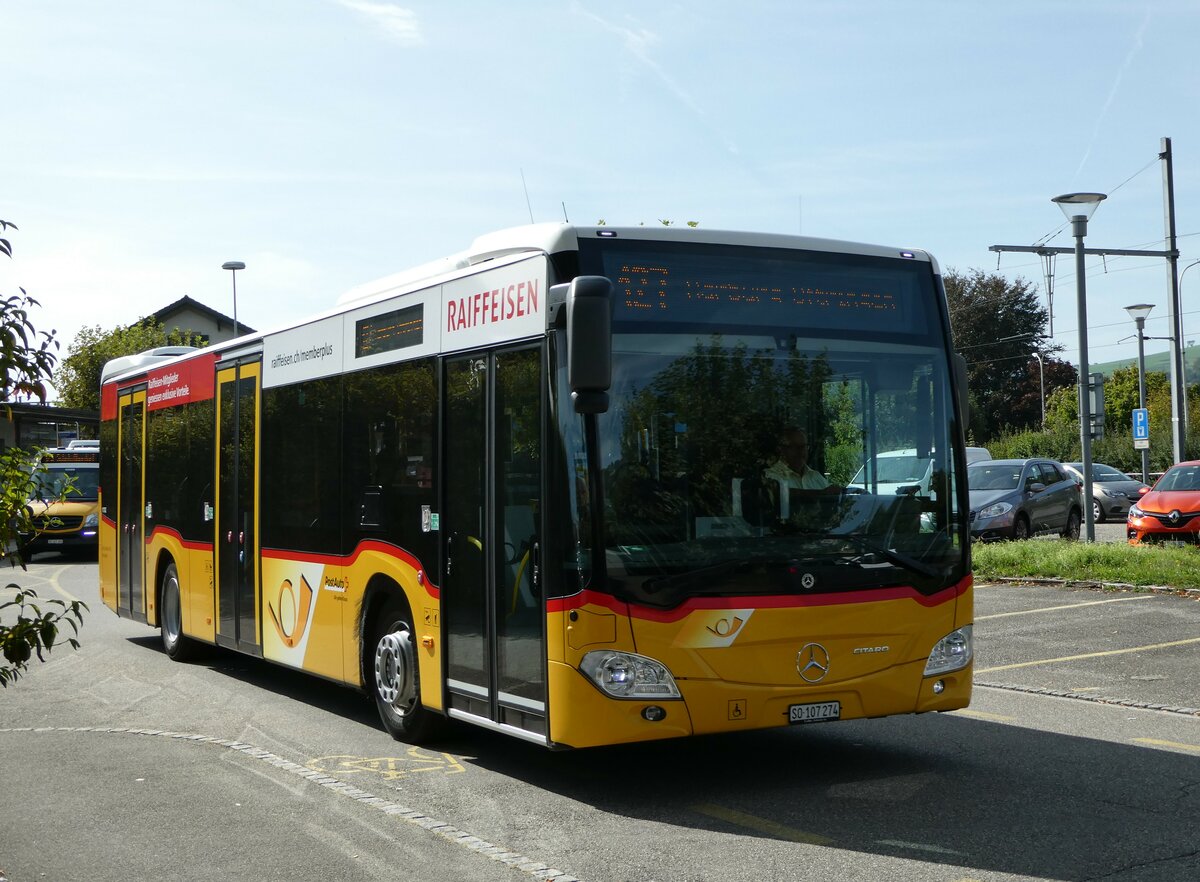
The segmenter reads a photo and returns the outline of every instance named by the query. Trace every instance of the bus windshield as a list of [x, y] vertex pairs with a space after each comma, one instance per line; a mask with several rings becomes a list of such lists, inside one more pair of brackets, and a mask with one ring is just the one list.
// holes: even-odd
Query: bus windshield
[[[716, 275], [701, 275], [701, 267], [658, 254], [656, 264], [665, 278], [659, 324], [639, 314], [622, 320], [631, 278], [609, 259], [603, 271], [617, 284], [610, 409], [598, 418], [598, 456], [603, 492], [603, 543], [609, 591], [641, 603], [671, 607], [692, 596], [847, 591], [906, 585], [931, 594], [965, 574], [965, 545], [956, 513], [951, 394], [944, 339], [936, 332], [938, 307], [927, 263], [928, 285], [917, 283], [909, 262], [891, 283], [882, 268], [871, 267], [871, 286], [902, 301], [903, 318], [885, 324], [851, 306], [831, 312], [825, 300], [807, 309], [787, 295], [760, 310], [728, 296], [751, 285], [765, 290], [774, 280], [755, 278], [727, 256]], [[703, 300], [672, 299], [677, 280], [709, 288], [718, 322], [704, 322]], [[827, 259], [819, 270], [849, 291], [849, 258]], [[894, 475], [898, 450], [905, 453], [903, 483]], [[767, 327], [757, 327], [759, 312], [768, 313]], [[783, 283], [788, 266], [772, 268]]]
[[55, 467], [34, 474], [34, 499], [45, 501], [53, 501], [63, 498], [67, 501], [94, 501], [98, 499], [99, 483], [99, 471], [95, 468], [67, 468]]

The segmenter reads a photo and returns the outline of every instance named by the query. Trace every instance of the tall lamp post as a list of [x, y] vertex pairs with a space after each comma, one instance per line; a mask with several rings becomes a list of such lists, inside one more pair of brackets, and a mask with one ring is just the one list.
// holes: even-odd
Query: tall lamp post
[[[1154, 306], [1150, 304], [1136, 304], [1124, 308], [1136, 324], [1138, 345], [1138, 380], [1139, 408], [1144, 409], [1146, 405], [1146, 397], [1144, 351], [1144, 328], [1146, 319]], [[1141, 479], [1144, 484], [1148, 482], [1149, 466], [1149, 450], [1144, 446], [1141, 450]]]
[[233, 302], [234, 338], [240, 336], [237, 313], [236, 278], [236, 271], [245, 269], [245, 263], [240, 261], [227, 261], [222, 265], [222, 269], [231, 271], [233, 287]]
[[1092, 471], [1089, 357], [1088, 353], [1084, 238], [1087, 233], [1088, 221], [1107, 194], [1089, 192], [1063, 194], [1053, 198], [1070, 222], [1075, 240], [1075, 252], [1079, 348], [1079, 396], [1080, 430], [1082, 460], [1085, 537], [1088, 542], [1095, 542], [1095, 525], [1092, 501]]

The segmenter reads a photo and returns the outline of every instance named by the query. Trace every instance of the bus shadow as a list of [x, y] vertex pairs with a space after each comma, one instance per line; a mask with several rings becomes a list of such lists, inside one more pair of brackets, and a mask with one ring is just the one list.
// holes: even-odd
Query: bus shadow
[[[504, 776], [611, 817], [611, 823], [601, 823], [613, 864], [589, 868], [593, 853], [564, 854], [561, 861], [583, 876], [600, 878], [623, 871], [621, 854], [636, 862], [646, 849], [645, 827], [628, 820], [675, 828], [677, 843], [703, 842], [705, 847], [671, 847], [678, 878], [708, 878], [713, 867], [704, 864], [712, 834], [730, 836], [729, 847], [753, 837], [755, 865], [786, 879], [794, 877], [797, 842], [885, 857], [1055, 880], [1200, 878], [1195, 818], [1200, 817], [1200, 756], [1006, 725], [957, 714], [927, 714], [558, 752], [457, 723], [431, 749], [452, 754], [465, 765]], [[361, 724], [387, 739], [367, 698], [354, 690], [258, 659], [215, 648], [195, 662], [218, 673]], [[129, 638], [133, 644], [162, 652], [158, 635]], [[543, 801], [549, 825], [564, 805], [551, 797]]]
[[[355, 722], [381, 729], [373, 708], [365, 696], [352, 688], [258, 658], [246, 655], [221, 647], [205, 645], [196, 657], [185, 663], [203, 667], [227, 677], [305, 704]], [[130, 643], [165, 655], [160, 635], [155, 633], [126, 638]]]
[[[1066, 880], [1140, 878], [1200, 879], [1196, 819], [1200, 814], [1200, 757], [1083, 737], [1059, 735], [958, 716], [933, 714], [662, 742], [551, 755], [527, 745], [505, 747], [479, 739], [473, 743], [479, 751], [470, 762], [613, 815], [681, 828], [680, 842], [690, 841], [684, 830], [756, 837], [755, 864], [793, 873], [796, 841], [870, 854], [1034, 877]], [[702, 878], [706, 868], [678, 866], [682, 878]]]

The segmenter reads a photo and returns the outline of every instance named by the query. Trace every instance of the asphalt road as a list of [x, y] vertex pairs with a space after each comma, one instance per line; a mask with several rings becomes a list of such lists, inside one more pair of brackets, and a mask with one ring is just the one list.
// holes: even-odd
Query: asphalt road
[[1200, 817], [1200, 603], [1189, 598], [1036, 586], [979, 585], [976, 604], [977, 686], [971, 708], [950, 714], [850, 722], [561, 754], [464, 727], [433, 748], [409, 748], [384, 735], [364, 699], [346, 689], [222, 651], [194, 664], [173, 664], [160, 652], [155, 631], [114, 616], [95, 599], [95, 566], [46, 559], [15, 576], [45, 596], [79, 597], [91, 604], [80, 652], [62, 651], [0, 695], [0, 863], [11, 881], [167, 879], [544, 879], [634, 882], [683, 880], [844, 879], [952, 882], [1034, 879], [1195, 882], [1200, 876], [1195, 817]]

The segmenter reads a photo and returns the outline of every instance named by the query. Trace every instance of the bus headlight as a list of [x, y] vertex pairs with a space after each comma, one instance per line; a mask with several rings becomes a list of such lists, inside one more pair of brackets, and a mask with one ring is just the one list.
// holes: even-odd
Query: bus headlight
[[632, 653], [608, 650], [587, 652], [580, 663], [580, 669], [606, 694], [614, 698], [631, 699], [646, 699], [681, 698], [680, 693], [672, 675], [664, 665], [650, 658]]
[[952, 672], [964, 668], [973, 660], [972, 625], [967, 625], [950, 633], [941, 639], [933, 648], [928, 658], [924, 676], [930, 676]]
[[85, 528], [94, 528], [98, 526], [98, 514], [94, 512], [86, 516], [82, 526]]

